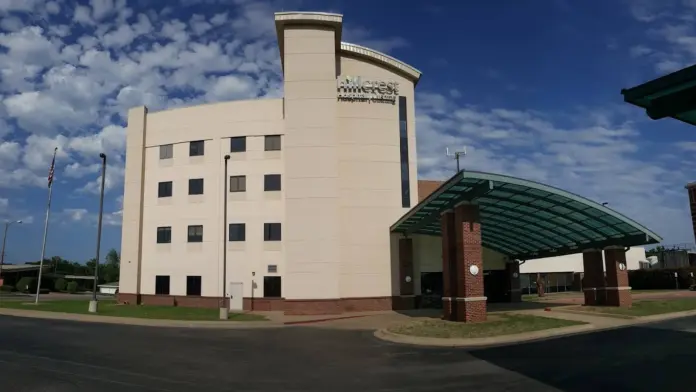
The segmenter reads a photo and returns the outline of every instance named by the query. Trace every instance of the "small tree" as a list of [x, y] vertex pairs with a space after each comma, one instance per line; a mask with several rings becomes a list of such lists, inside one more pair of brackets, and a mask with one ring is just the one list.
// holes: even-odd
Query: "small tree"
[[57, 278], [54, 284], [54, 289], [59, 292], [62, 292], [66, 290], [67, 284], [65, 279], [63, 278]]
[[78, 286], [77, 282], [73, 281], [72, 281], [67, 284], [67, 289], [68, 293], [73, 294], [77, 293], [78, 287]]

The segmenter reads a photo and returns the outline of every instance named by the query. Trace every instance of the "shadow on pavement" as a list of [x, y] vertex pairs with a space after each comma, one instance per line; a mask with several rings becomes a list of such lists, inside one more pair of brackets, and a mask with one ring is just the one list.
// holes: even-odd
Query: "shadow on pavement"
[[661, 391], [692, 390], [696, 384], [696, 373], [693, 369], [696, 358], [696, 334], [668, 329], [660, 329], [643, 326], [619, 329], [524, 344], [471, 351], [473, 356], [564, 391], [650, 391]]

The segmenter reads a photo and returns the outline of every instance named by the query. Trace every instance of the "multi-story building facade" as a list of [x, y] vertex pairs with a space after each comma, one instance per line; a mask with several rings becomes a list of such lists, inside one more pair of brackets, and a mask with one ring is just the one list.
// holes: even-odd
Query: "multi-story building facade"
[[[389, 226], [417, 202], [414, 90], [421, 75], [415, 68], [384, 54], [364, 47], [341, 42], [342, 15], [323, 13], [279, 13], [275, 15], [284, 81], [284, 98], [228, 102], [149, 113], [145, 106], [129, 110], [128, 119], [121, 272], [119, 294], [121, 301], [217, 307], [225, 289], [233, 308], [278, 309], [299, 313], [391, 308], [395, 296], [392, 247]], [[224, 197], [227, 201], [227, 224], [224, 228]], [[225, 161], [229, 176], [224, 177]]]

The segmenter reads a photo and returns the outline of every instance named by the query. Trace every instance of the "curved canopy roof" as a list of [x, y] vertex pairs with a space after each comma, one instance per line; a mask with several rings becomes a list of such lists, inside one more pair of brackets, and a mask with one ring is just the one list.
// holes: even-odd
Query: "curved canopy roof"
[[443, 184], [428, 197], [408, 212], [391, 227], [391, 231], [412, 234], [441, 235], [440, 217], [442, 212], [453, 207], [463, 201], [471, 201], [480, 205], [482, 241], [484, 247], [497, 251], [511, 258], [526, 260], [581, 252], [586, 249], [601, 248], [608, 246], [636, 246], [659, 243], [663, 239], [643, 226], [611, 209], [580, 196], [548, 185], [513, 177], [489, 173], [470, 171], [461, 171]]

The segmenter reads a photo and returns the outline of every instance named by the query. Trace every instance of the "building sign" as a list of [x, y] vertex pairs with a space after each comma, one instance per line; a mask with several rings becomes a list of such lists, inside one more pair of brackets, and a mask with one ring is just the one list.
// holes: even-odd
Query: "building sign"
[[357, 76], [346, 76], [338, 79], [337, 94], [339, 101], [386, 103], [395, 104], [397, 98], [399, 94], [399, 84], [396, 82], [389, 82], [377, 80], [370, 80]]

